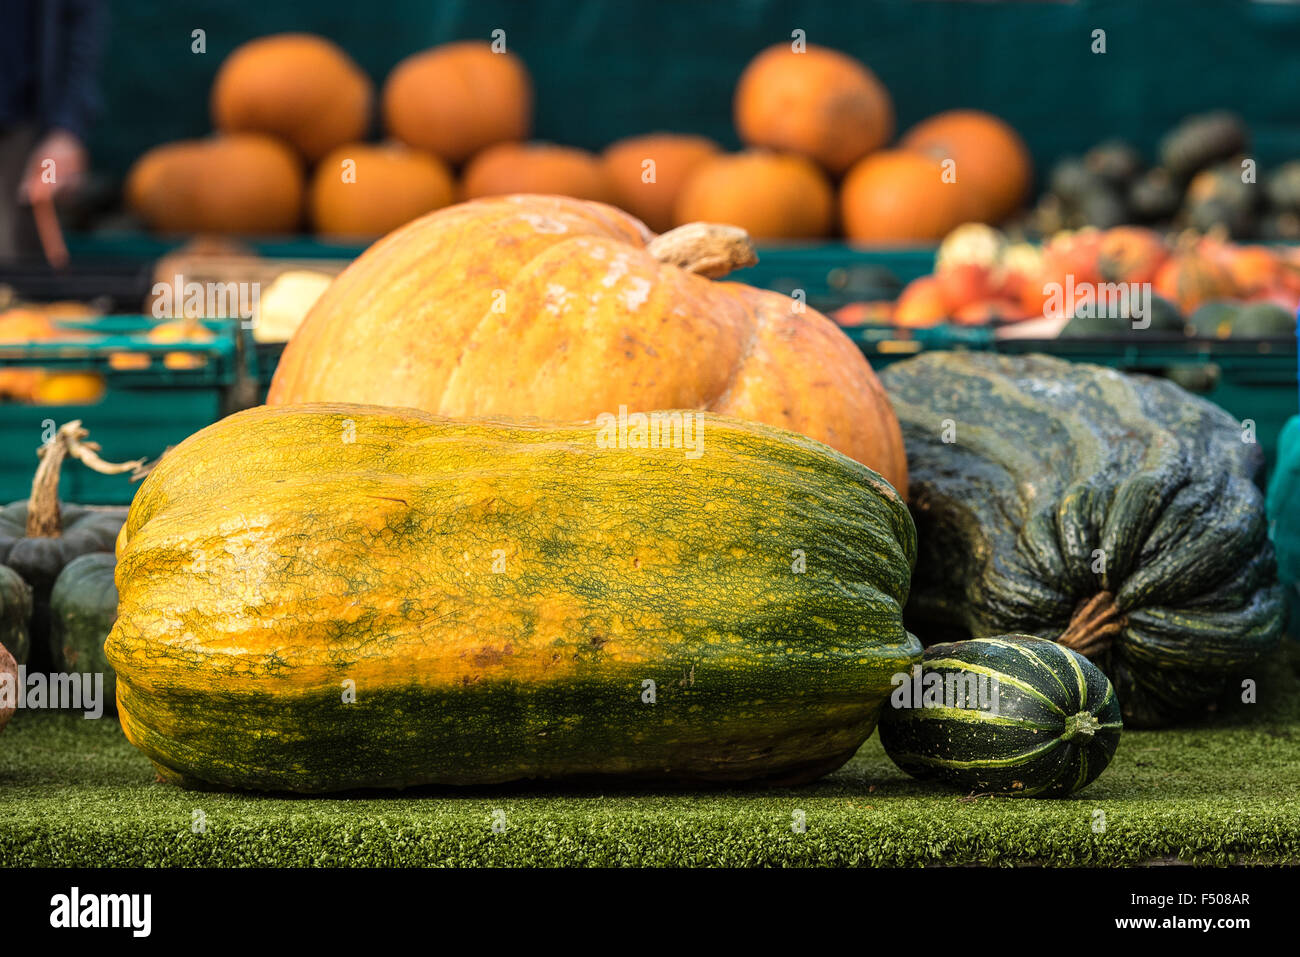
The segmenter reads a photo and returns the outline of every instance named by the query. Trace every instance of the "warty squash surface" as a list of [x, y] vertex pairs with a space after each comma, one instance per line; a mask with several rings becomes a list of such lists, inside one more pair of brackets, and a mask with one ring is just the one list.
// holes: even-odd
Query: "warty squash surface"
[[608, 447], [610, 423], [557, 426], [449, 420], [408, 409], [325, 404], [243, 411], [202, 430], [165, 455], [140, 488], [118, 542], [119, 616], [107, 642], [124, 732], [168, 778], [185, 783], [308, 792], [435, 783], [466, 784], [591, 774], [702, 780], [806, 780], [845, 762], [871, 733], [893, 676], [919, 660], [920, 646], [900, 620], [914, 556], [913, 524], [899, 495], [872, 471], [800, 435], [705, 413], [696, 419], [699, 455], [672, 447]]
[[953, 352], [926, 355], [891, 366], [883, 375], [904, 431], [912, 473], [911, 497], [920, 543], [908, 623], [929, 642], [948, 629], [979, 638], [1017, 632], [1057, 640], [1096, 662], [1114, 685], [1128, 726], [1157, 726], [1204, 709], [1233, 677], [1241, 677], [1278, 644], [1286, 618], [1261, 493], [1253, 482], [1264, 458], [1231, 415], [1169, 382], [1036, 355], [1013, 357]]

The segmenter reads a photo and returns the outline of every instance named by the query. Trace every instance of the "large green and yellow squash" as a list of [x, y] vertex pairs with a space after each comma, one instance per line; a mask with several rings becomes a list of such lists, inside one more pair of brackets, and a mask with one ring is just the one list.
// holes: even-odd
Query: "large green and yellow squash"
[[913, 678], [898, 685], [881, 717], [881, 740], [887, 754], [908, 774], [972, 790], [1023, 796], [1062, 797], [1087, 786], [1108, 766], [1118, 746], [1122, 725], [1120, 707], [1113, 688], [1103, 673], [1084, 657], [1060, 644], [1031, 636], [1011, 635], [930, 645]]
[[1253, 482], [1263, 462], [1259, 447], [1228, 413], [1166, 381], [1040, 356], [1011, 357], [968, 353], [934, 353], [891, 366], [883, 377], [903, 428], [911, 476], [910, 495], [918, 533], [918, 559], [908, 612], [909, 626], [928, 639], [1024, 633], [1057, 640], [1095, 661], [1115, 685], [1128, 726], [1159, 726], [1204, 709], [1232, 677], [1245, 677], [1281, 639], [1285, 613], [1260, 492]]
[[913, 524], [899, 495], [878, 474], [809, 438], [736, 419], [698, 413], [695, 451], [667, 446], [666, 428], [655, 447], [641, 448], [635, 415], [624, 439], [616, 422], [545, 426], [445, 419], [415, 410], [333, 404], [259, 408], [228, 417], [187, 439], [164, 457], [138, 491], [118, 542], [119, 616], [107, 643], [124, 731], [167, 778], [183, 783], [304, 792], [441, 783], [472, 784], [572, 775], [620, 775], [702, 780], [805, 780], [839, 766], [870, 736], [894, 674], [919, 661], [920, 645], [901, 623], [915, 547]]

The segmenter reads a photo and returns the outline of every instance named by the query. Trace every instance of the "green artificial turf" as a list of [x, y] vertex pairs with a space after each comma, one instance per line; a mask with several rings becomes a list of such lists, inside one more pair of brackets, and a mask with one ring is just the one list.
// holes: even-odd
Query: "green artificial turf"
[[[154, 781], [152, 767], [125, 740], [112, 716], [98, 722], [63, 713], [21, 712], [0, 737], [0, 866], [189, 865], [726, 866], [775, 865], [1131, 865], [1180, 861], [1203, 864], [1300, 862], [1300, 650], [1292, 643], [1264, 672], [1256, 705], [1232, 703], [1194, 725], [1174, 730], [1125, 732], [1113, 764], [1095, 783], [1071, 799], [1037, 800], [961, 794], [914, 782], [893, 767], [874, 736], [846, 767], [812, 785], [788, 790], [659, 791], [643, 788], [566, 789], [554, 786], [467, 790], [425, 789], [394, 794], [305, 799], [186, 791]], [[493, 832], [496, 809], [504, 812], [504, 832]], [[205, 816], [203, 833], [193, 833], [197, 810]], [[802, 811], [803, 834], [793, 827]]]

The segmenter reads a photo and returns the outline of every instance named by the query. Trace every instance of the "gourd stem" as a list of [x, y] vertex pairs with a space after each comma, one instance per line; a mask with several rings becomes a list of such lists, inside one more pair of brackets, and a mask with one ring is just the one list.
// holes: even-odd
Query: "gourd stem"
[[27, 538], [53, 538], [61, 536], [62, 526], [58, 492], [62, 463], [69, 454], [100, 474], [116, 474], [138, 469], [144, 460], [139, 460], [123, 463], [109, 463], [98, 456], [100, 446], [96, 443], [82, 441], [89, 435], [80, 420], [73, 420], [59, 427], [52, 439], [38, 450], [40, 461], [34, 477], [27, 513], [26, 534]]
[[1105, 653], [1124, 627], [1124, 619], [1115, 604], [1114, 595], [1107, 591], [1102, 591], [1078, 605], [1067, 628], [1056, 640], [1061, 644], [1089, 658]]
[[1061, 737], [1064, 741], [1078, 741], [1082, 743], [1089, 741], [1100, 728], [1100, 723], [1094, 715], [1087, 711], [1081, 711], [1067, 718], [1065, 730]]
[[737, 269], [754, 265], [758, 260], [747, 232], [739, 227], [719, 224], [696, 222], [678, 227], [658, 236], [647, 244], [646, 249], [661, 262], [678, 266], [686, 271], [714, 279], [720, 278]]

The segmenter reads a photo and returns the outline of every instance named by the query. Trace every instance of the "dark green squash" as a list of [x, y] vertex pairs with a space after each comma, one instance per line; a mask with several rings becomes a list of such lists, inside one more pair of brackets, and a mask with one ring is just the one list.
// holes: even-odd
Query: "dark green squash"
[[37, 670], [48, 670], [49, 626], [49, 599], [54, 583], [67, 564], [76, 557], [93, 552], [112, 551], [128, 510], [124, 508], [91, 507], [61, 503], [57, 496], [62, 463], [69, 455], [101, 473], [112, 474], [135, 470], [141, 463], [107, 463], [98, 456], [98, 445], [84, 441], [87, 433], [78, 420], [62, 425], [48, 443], [39, 450], [41, 462], [36, 471], [30, 500], [14, 502], [0, 509], [0, 562], [15, 570], [32, 589], [33, 599], [30, 631], [32, 667]]
[[1128, 192], [1128, 204], [1136, 219], [1142, 222], [1154, 222], [1168, 219], [1176, 213], [1182, 201], [1182, 191], [1167, 171], [1162, 168], [1156, 168], [1146, 172], [1134, 181]]
[[1189, 334], [1209, 338], [1288, 338], [1296, 334], [1296, 317], [1290, 310], [1274, 302], [1244, 302], [1217, 300], [1201, 305], [1188, 319], [1187, 330]]
[[1300, 213], [1300, 160], [1291, 160], [1281, 165], [1267, 175], [1264, 181], [1265, 195], [1270, 205], [1280, 212]]
[[1187, 334], [1198, 337], [1224, 339], [1229, 336], [1233, 320], [1241, 308], [1241, 303], [1233, 300], [1214, 300], [1203, 304], [1193, 311], [1188, 318], [1186, 330]]
[[1176, 178], [1187, 180], [1199, 171], [1217, 162], [1244, 152], [1248, 146], [1248, 132], [1240, 117], [1231, 112], [1221, 110], [1188, 117], [1162, 139], [1158, 150], [1161, 163]]
[[1268, 302], [1255, 302], [1243, 305], [1231, 320], [1229, 327], [1229, 337], [1234, 338], [1288, 338], [1296, 335], [1296, 316], [1288, 309], [1276, 303]]
[[920, 779], [935, 779], [970, 790], [1027, 796], [1063, 796], [1079, 790], [1097, 778], [1110, 762], [1118, 746], [1122, 724], [1119, 703], [1112, 686], [1103, 673], [1083, 656], [1054, 642], [1028, 636], [1010, 635], [929, 646], [914, 677], [898, 688], [882, 715], [880, 734], [885, 751], [902, 770]]
[[30, 649], [30, 622], [32, 611], [32, 590], [18, 573], [7, 566], [0, 565], [0, 642], [20, 665], [27, 662]]
[[99, 552], [80, 556], [69, 563], [58, 577], [50, 596], [50, 629], [51, 651], [54, 670], [65, 673], [102, 673], [104, 677], [104, 698], [107, 708], [115, 710], [115, 674], [104, 653], [104, 643], [117, 617], [118, 596], [114, 580], [116, 561], [112, 552]]
[[1114, 185], [1126, 187], [1143, 172], [1144, 163], [1140, 152], [1131, 144], [1121, 140], [1109, 140], [1093, 147], [1083, 156], [1083, 162], [1086, 168]]
[[973, 353], [933, 353], [890, 366], [881, 375], [903, 429], [911, 476], [910, 497], [920, 545], [908, 613], [909, 628], [925, 637], [956, 628], [955, 637], [1025, 633], [1058, 640], [1095, 661], [1115, 685], [1127, 725], [1163, 725], [1203, 709], [1231, 679], [1256, 666], [1281, 638], [1285, 613], [1260, 492], [1255, 483], [1264, 459], [1257, 445], [1243, 442], [1241, 426], [1224, 411], [1166, 381], [1040, 356], [1010, 357]]
[[1149, 324], [1141, 328], [1134, 327], [1135, 312], [1144, 308], [1141, 302], [1136, 303], [1137, 310], [1128, 304], [1131, 286], [1121, 285], [1119, 294], [1113, 302], [1109, 299], [1099, 307], [1086, 308], [1082, 303], [1079, 310], [1059, 333], [1060, 338], [1138, 337], [1145, 335], [1179, 333], [1183, 332], [1183, 320], [1178, 308], [1164, 298], [1151, 295]]

